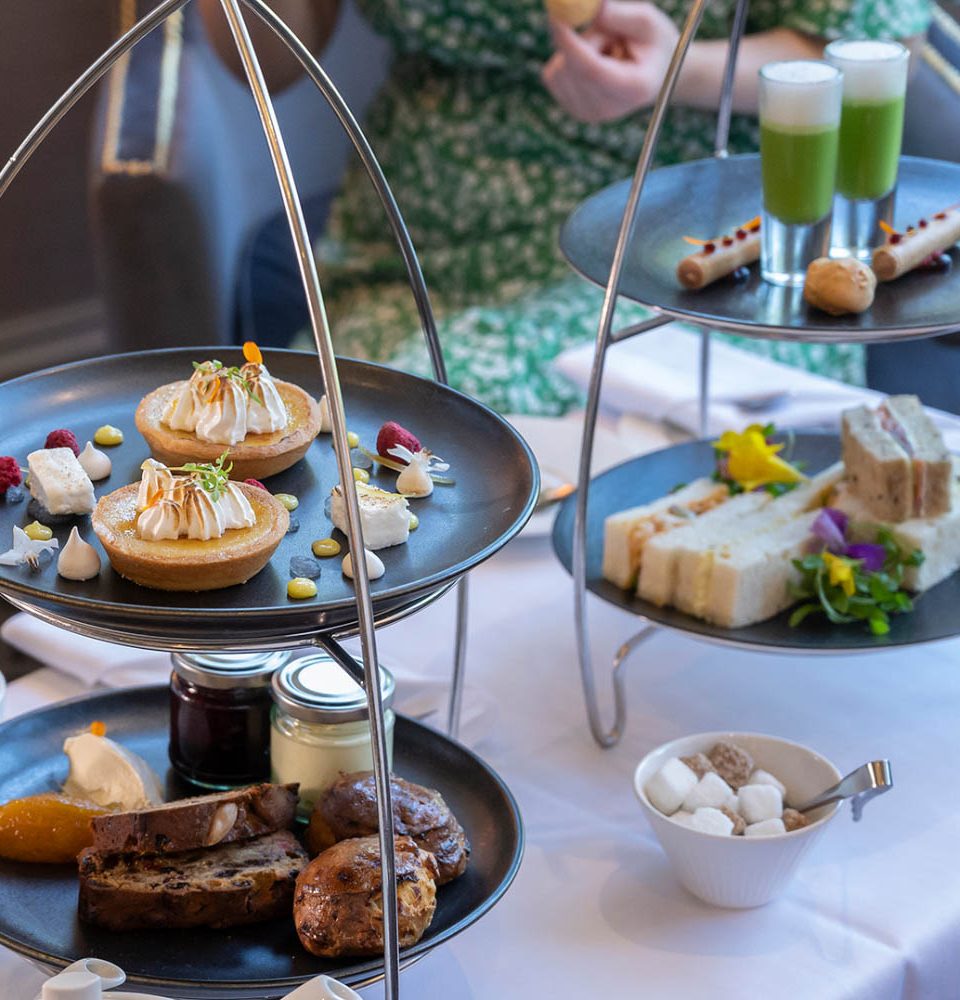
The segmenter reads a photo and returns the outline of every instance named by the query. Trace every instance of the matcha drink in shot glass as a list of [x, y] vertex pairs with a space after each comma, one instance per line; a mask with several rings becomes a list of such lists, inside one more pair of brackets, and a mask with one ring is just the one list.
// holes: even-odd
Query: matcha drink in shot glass
[[828, 253], [836, 168], [843, 74], [828, 63], [811, 60], [771, 62], [760, 69], [759, 107], [761, 167], [764, 211], [761, 232], [761, 273], [764, 280], [780, 286], [802, 286], [809, 262]]
[[841, 40], [830, 43], [825, 49], [824, 58], [843, 72], [843, 94], [836, 188], [830, 254], [835, 257], [853, 256], [869, 261], [873, 248], [885, 240], [879, 222], [892, 224], [897, 174], [902, 137], [909, 56], [908, 50], [897, 42], [873, 40]]

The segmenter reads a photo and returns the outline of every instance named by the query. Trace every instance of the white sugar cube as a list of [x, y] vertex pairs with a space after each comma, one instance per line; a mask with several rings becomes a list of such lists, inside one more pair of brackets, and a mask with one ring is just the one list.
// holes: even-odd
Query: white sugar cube
[[725, 836], [730, 835], [734, 826], [733, 821], [719, 810], [711, 807], [703, 807], [697, 809], [687, 824], [690, 828], [703, 833]]
[[686, 796], [697, 783], [697, 774], [675, 756], [667, 760], [662, 767], [645, 785], [644, 790], [654, 807], [666, 815], [671, 815], [679, 809]]
[[772, 818], [748, 825], [745, 830], [744, 836], [749, 837], [760, 837], [786, 833], [784, 824], [782, 820], [778, 818]]
[[738, 806], [737, 810], [748, 824], [754, 824], [771, 819], [779, 819], [782, 815], [783, 807], [781, 793], [776, 787], [766, 784], [749, 784], [741, 787], [738, 792]]
[[690, 826], [694, 814], [682, 809], [676, 812], [669, 817], [673, 821], [685, 826]]
[[786, 798], [786, 787], [773, 774], [761, 769], [757, 769], [751, 775], [747, 784], [764, 785], [769, 785], [777, 788], [780, 792], [782, 800]]
[[683, 802], [683, 809], [694, 813], [698, 808], [708, 807], [718, 808], [724, 805], [734, 809], [736, 805], [736, 795], [724, 779], [714, 772], [709, 772], [702, 777], [694, 788], [688, 793]]

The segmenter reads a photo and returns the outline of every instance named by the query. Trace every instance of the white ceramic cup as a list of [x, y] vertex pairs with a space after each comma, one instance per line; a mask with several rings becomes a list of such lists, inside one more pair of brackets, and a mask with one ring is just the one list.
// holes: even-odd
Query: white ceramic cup
[[681, 884], [694, 895], [712, 905], [731, 908], [749, 908], [765, 904], [783, 892], [803, 857], [839, 810], [839, 804], [829, 805], [809, 814], [812, 821], [807, 827], [785, 834], [751, 838], [706, 834], [682, 825], [662, 814], [648, 799], [643, 788], [668, 759], [707, 751], [720, 741], [734, 742], [752, 755], [756, 766], [776, 776], [787, 787], [786, 805], [803, 802], [839, 781], [843, 777], [833, 764], [809, 748], [787, 740], [760, 734], [716, 732], [687, 736], [662, 745], [643, 758], [634, 772], [634, 789], [642, 807]]

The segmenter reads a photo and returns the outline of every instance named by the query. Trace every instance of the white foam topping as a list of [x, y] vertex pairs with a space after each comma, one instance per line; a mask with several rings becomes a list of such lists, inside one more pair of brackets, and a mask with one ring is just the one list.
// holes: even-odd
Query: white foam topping
[[842, 74], [834, 67], [824, 62], [811, 60], [794, 60], [766, 64], [760, 71], [760, 119], [763, 124], [795, 129], [826, 128], [839, 124]]
[[825, 50], [825, 58], [844, 73], [844, 99], [857, 101], [882, 102], [903, 96], [906, 88], [909, 59], [908, 50], [898, 43], [890, 41], [864, 40], [844, 40], [831, 43]]

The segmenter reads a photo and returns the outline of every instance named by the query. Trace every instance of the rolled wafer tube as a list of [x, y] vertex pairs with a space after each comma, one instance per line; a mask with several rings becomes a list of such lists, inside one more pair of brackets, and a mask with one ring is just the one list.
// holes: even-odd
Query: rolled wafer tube
[[682, 259], [677, 266], [677, 280], [687, 289], [696, 290], [732, 273], [740, 267], [758, 261], [760, 254], [760, 238], [759, 223], [755, 221], [737, 230], [733, 236], [719, 237], [703, 244], [700, 250]]
[[891, 281], [915, 268], [932, 255], [939, 253], [952, 246], [960, 239], [960, 209], [950, 208], [920, 222], [917, 227], [912, 227], [905, 233], [891, 233], [885, 243], [873, 251], [872, 264], [879, 281]]

